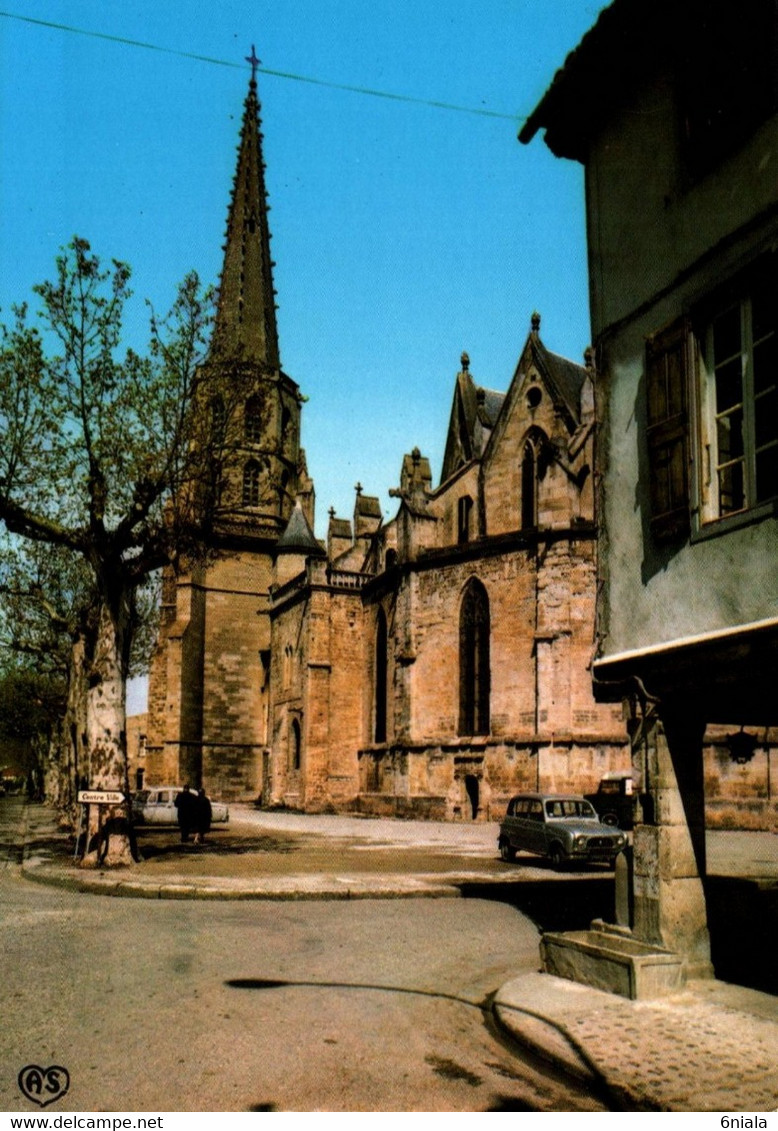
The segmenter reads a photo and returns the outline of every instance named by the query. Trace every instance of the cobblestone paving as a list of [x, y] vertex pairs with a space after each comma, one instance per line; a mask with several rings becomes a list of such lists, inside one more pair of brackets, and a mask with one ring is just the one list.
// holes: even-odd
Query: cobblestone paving
[[607, 1076], [612, 1090], [637, 1098], [642, 1096], [663, 1111], [771, 1111], [778, 1105], [778, 1028], [770, 1021], [704, 1001], [691, 998], [674, 998], [668, 1001], [638, 1002], [626, 1006], [620, 999], [605, 1002], [599, 1009], [565, 1021], [568, 1033], [584, 1047]]
[[606, 1083], [611, 1103], [619, 1110], [758, 1112], [775, 1111], [778, 1106], [778, 998], [711, 979], [690, 982], [682, 993], [649, 1001], [633, 1001], [546, 974], [526, 974], [502, 986], [496, 998], [496, 1015], [505, 1028], [521, 1041], [535, 1047], [577, 1075], [590, 1079], [599, 1077]]

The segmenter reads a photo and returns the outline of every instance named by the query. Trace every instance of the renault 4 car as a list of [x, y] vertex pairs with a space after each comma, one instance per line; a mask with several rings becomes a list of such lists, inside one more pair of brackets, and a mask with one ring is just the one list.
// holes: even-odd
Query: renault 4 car
[[561, 869], [574, 862], [606, 864], [613, 868], [617, 856], [627, 845], [627, 835], [616, 828], [601, 823], [591, 803], [582, 796], [571, 795], [531, 793], [514, 796], [510, 801], [506, 815], [500, 826], [498, 845], [502, 860], [514, 861], [518, 852], [523, 851], [548, 858], [556, 869]]

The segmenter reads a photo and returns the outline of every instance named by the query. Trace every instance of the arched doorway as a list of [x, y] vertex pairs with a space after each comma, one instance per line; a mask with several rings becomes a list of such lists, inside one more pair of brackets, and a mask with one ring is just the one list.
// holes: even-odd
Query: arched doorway
[[480, 785], [478, 777], [473, 774], [467, 774], [464, 780], [465, 789], [471, 809], [471, 816], [474, 821], [478, 817], [480, 798]]

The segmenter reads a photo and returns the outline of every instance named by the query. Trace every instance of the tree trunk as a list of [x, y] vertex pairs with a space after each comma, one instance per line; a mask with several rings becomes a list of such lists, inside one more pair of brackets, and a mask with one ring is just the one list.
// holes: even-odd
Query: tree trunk
[[137, 857], [132, 829], [126, 745], [126, 684], [132, 616], [132, 592], [123, 588], [101, 604], [95, 653], [88, 682], [86, 719], [87, 763], [79, 772], [87, 777], [89, 790], [121, 792], [126, 800], [119, 804], [89, 804], [87, 809], [85, 849], [82, 860], [83, 867], [99, 867], [131, 864]]
[[91, 668], [92, 656], [87, 654], [93, 648], [93, 641], [85, 633], [79, 633], [72, 642], [67, 678], [67, 696], [64, 716], [52, 738], [52, 761], [56, 761], [56, 780], [51, 799], [60, 810], [63, 818], [74, 827], [78, 826], [79, 810], [76, 799], [81, 777], [85, 772], [87, 745], [87, 669]]

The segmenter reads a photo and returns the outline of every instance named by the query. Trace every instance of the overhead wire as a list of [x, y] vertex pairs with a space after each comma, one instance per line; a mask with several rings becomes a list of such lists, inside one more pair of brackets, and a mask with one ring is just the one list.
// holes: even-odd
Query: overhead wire
[[[275, 69], [259, 66], [258, 70], [262, 74], [289, 80], [372, 97], [426, 106], [446, 111], [507, 120], [519, 125], [524, 119], [520, 116], [481, 107], [464, 106], [439, 100], [433, 100], [405, 94], [337, 82]], [[212, 65], [245, 70], [244, 63], [231, 61], [134, 39], [27, 16], [12, 12], [0, 11], [0, 17], [69, 33], [189, 59]]]

